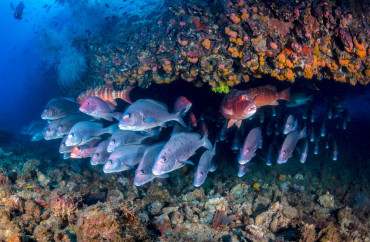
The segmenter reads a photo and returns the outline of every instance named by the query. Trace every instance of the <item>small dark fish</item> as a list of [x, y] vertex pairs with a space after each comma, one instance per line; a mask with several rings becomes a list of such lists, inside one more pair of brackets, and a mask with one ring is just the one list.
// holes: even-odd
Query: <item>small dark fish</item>
[[79, 104], [65, 98], [55, 98], [51, 100], [50, 100], [43, 111], [41, 115], [42, 120], [43, 119], [52, 120], [59, 119], [68, 115], [68, 114], [77, 113], [79, 112]]
[[238, 160], [239, 164], [244, 164], [250, 161], [255, 155], [255, 153], [258, 148], [262, 148], [262, 136], [261, 129], [260, 127], [256, 127], [249, 132], [240, 151], [239, 157]]
[[110, 7], [106, 2], [105, 5], [107, 8], [111, 8]]
[[44, 135], [42, 131], [35, 133], [32, 135], [31, 140], [32, 142], [39, 141], [43, 139], [44, 139]]
[[[17, 19], [21, 20], [23, 15], [23, 13], [25, 6], [23, 2], [21, 1], [17, 6], [15, 9], [14, 16], [15, 19]], [[13, 7], [14, 9], [14, 6]]]
[[313, 151], [314, 155], [317, 155], [319, 151], [318, 148], [319, 150], [319, 139], [318, 137], [315, 141], [314, 149], [314, 153]]
[[312, 101], [313, 97], [312, 95], [308, 95], [304, 93], [295, 93], [291, 95], [291, 101], [287, 102], [286, 105], [288, 107], [296, 107], [307, 104], [307, 103]]
[[321, 127], [320, 134], [321, 137], [325, 137], [326, 133], [326, 120], [324, 119]]
[[90, 164], [93, 165], [105, 164], [106, 161], [110, 154], [107, 150], [107, 147], [109, 143], [109, 140], [104, 140], [99, 143], [91, 157]]
[[241, 138], [242, 134], [240, 130], [238, 129], [236, 129], [234, 135], [231, 148], [234, 151], [238, 151], [240, 149], [241, 145]]
[[310, 138], [310, 142], [314, 142], [315, 140], [315, 131], [314, 127], [311, 127]]

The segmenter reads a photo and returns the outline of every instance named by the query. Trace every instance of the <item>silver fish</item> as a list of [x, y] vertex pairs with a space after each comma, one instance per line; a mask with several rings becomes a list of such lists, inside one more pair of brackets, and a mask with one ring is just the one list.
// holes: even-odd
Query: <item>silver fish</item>
[[278, 164], [286, 163], [289, 158], [291, 157], [297, 143], [299, 139], [304, 138], [306, 135], [306, 127], [305, 127], [299, 132], [296, 130], [293, 131], [288, 134], [285, 139], [282, 145], [277, 161]]
[[287, 102], [286, 105], [288, 107], [296, 107], [307, 104], [307, 103], [312, 101], [313, 97], [312, 95], [308, 96], [307, 94], [303, 93], [293, 93], [291, 96], [291, 101]]
[[103, 167], [104, 174], [105, 173], [110, 173], [119, 172], [131, 169], [140, 162], [141, 159], [145, 151], [146, 147], [145, 145], [129, 145], [127, 146], [122, 146], [118, 148], [113, 152], [110, 154], [106, 162]]
[[81, 145], [85, 144], [91, 140], [96, 139], [100, 139], [100, 135], [108, 133], [111, 134], [116, 130], [117, 130], [117, 125], [115, 124], [110, 126], [106, 128], [103, 128], [103, 124], [102, 123], [98, 123], [87, 121], [82, 121], [84, 122], [79, 122], [73, 126], [67, 136], [65, 143], [68, 146], [72, 146]]
[[324, 118], [320, 131], [320, 135], [321, 137], [325, 137], [326, 135], [326, 121]]
[[289, 115], [285, 124], [283, 133], [286, 134], [290, 133], [292, 131], [296, 130], [298, 127], [298, 120], [295, 119], [293, 115]]
[[194, 175], [194, 180], [193, 185], [196, 187], [198, 187], [202, 185], [205, 181], [207, 177], [208, 172], [214, 172], [216, 166], [212, 165], [212, 160], [216, 153], [216, 142], [215, 144], [212, 151], [208, 150], [205, 151], [202, 155], [199, 161], [196, 171]]
[[58, 128], [60, 123], [60, 119], [58, 120], [52, 120], [45, 128], [43, 132], [45, 141], [46, 140], [51, 140], [56, 139], [63, 138], [63, 135], [59, 134], [57, 131]]
[[150, 146], [146, 149], [137, 168], [135, 172], [134, 182], [135, 186], [141, 186], [152, 180], [157, 177], [164, 178], [169, 177], [169, 175], [168, 174], [164, 174], [160, 176], [157, 176], [152, 173], [152, 168], [154, 164], [156, 156], [157, 156], [164, 146], [166, 142], [161, 142]]
[[314, 153], [313, 151], [314, 155], [317, 155], [319, 151], [318, 148], [319, 150], [319, 141], [318, 137], [315, 141], [314, 149]]
[[116, 149], [121, 146], [133, 144], [139, 144], [144, 140], [149, 137], [151, 137], [150, 133], [142, 132], [138, 131], [134, 131], [116, 130], [113, 134], [109, 141], [109, 145], [107, 147], [107, 151], [110, 153], [114, 151]]
[[336, 161], [338, 158], [338, 149], [337, 144], [335, 138], [333, 141], [333, 150], [332, 157], [333, 161]]
[[161, 175], [170, 172], [183, 166], [187, 163], [188, 164], [193, 164], [192, 162], [187, 160], [192, 156], [193, 156], [196, 150], [203, 146], [207, 149], [211, 149], [212, 146], [208, 139], [206, 134], [203, 138], [197, 133], [192, 132], [188, 133], [183, 132], [181, 133], [177, 133], [172, 136], [160, 152], [157, 157], [154, 165], [152, 171], [154, 175]]
[[239, 164], [244, 164], [250, 161], [255, 155], [255, 153], [258, 148], [262, 148], [262, 135], [260, 127], [255, 127], [257, 128], [252, 129], [248, 134], [240, 151], [239, 157], [238, 160]]
[[59, 153], [63, 154], [70, 153], [72, 151], [73, 147], [74, 146], [66, 146], [65, 141], [67, 137], [66, 135], [62, 140], [62, 141], [59, 148]]
[[303, 163], [305, 163], [307, 158], [308, 152], [308, 141], [306, 138], [303, 144], [302, 150], [300, 158], [300, 162]]
[[83, 121], [92, 121], [95, 119], [87, 115], [80, 113], [76, 113], [78, 114], [71, 114], [64, 117], [56, 121], [54, 121], [58, 123], [57, 131], [56, 131], [58, 136], [63, 136], [69, 133], [70, 129], [77, 123]]
[[246, 173], [252, 171], [248, 168], [251, 166], [255, 164], [255, 163], [248, 162], [248, 163], [243, 164], [239, 164], [238, 175], [237, 173], [238, 177], [243, 177]]
[[112, 122], [114, 117], [117, 120], [121, 119], [122, 113], [118, 112], [114, 112], [115, 108], [115, 106], [109, 104], [102, 99], [96, 96], [90, 96], [82, 103], [79, 109], [82, 112], [86, 114], [97, 118], [101, 118]]
[[119, 123], [119, 128], [123, 130], [140, 131], [149, 129], [154, 128], [160, 126], [165, 126], [165, 123], [173, 120], [178, 122], [185, 127], [186, 126], [182, 119], [182, 113], [185, 109], [174, 114], [170, 114], [166, 105], [160, 102], [150, 99], [140, 99], [129, 106], [123, 115]]
[[311, 127], [310, 138], [310, 142], [314, 142], [315, 140], [315, 132], [314, 127]]
[[271, 166], [272, 164], [272, 159], [274, 150], [275, 142], [275, 138], [273, 142], [271, 142], [271, 144], [269, 146], [267, 155], [266, 160], [266, 165]]
[[107, 151], [107, 147], [109, 143], [109, 140], [104, 140], [99, 143], [94, 152], [92, 155], [90, 162], [91, 165], [95, 165], [104, 164], [109, 156], [109, 152]]
[[41, 132], [34, 133], [31, 138], [31, 140], [32, 142], [39, 141], [43, 139], [44, 139], [44, 134], [41, 130]]

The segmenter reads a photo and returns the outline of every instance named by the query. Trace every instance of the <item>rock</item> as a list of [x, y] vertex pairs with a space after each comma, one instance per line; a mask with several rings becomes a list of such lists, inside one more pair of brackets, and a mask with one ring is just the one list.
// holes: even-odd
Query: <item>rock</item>
[[224, 210], [228, 207], [228, 203], [226, 199], [224, 197], [218, 198], [212, 198], [208, 200], [209, 201], [205, 203], [205, 208], [208, 212], [213, 213], [217, 211], [215, 210]]
[[159, 214], [160, 211], [164, 205], [164, 203], [159, 201], [155, 201], [157, 202], [151, 203], [150, 206], [149, 204], [147, 208], [148, 212], [152, 215], [156, 215]]
[[31, 200], [27, 200], [25, 203], [25, 213], [29, 215], [33, 216], [33, 217], [36, 221], [40, 221], [41, 211], [40, 207], [33, 201]]
[[256, 199], [254, 200], [253, 207], [253, 211], [256, 212], [267, 209], [268, 206], [271, 202], [270, 198], [259, 195], [258, 195]]
[[302, 242], [307, 242], [305, 241], [311, 242], [315, 241], [316, 236], [315, 229], [315, 225], [313, 224], [305, 224], [304, 227], [301, 228], [300, 233], [299, 241]]
[[172, 213], [171, 216], [171, 220], [172, 224], [179, 224], [183, 223], [184, 219], [184, 215], [179, 211]]
[[329, 192], [324, 193], [326, 194], [320, 196], [318, 200], [319, 203], [322, 207], [327, 208], [333, 208], [335, 207], [335, 203], [334, 198]]
[[238, 199], [244, 197], [247, 193], [248, 188], [246, 184], [238, 184], [231, 189], [231, 194], [233, 198]]
[[351, 208], [347, 207], [343, 208], [344, 209], [339, 210], [337, 217], [340, 224], [342, 228], [346, 227], [352, 222], [351, 218], [351, 214], [352, 212]]

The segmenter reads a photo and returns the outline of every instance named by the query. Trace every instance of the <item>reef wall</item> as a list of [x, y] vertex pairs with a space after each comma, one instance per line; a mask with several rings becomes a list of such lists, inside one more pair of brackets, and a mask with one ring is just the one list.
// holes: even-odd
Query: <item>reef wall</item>
[[354, 85], [358, 83], [365, 85], [370, 81], [370, 51], [369, 46], [370, 30], [369, 25], [368, 4], [360, 5], [355, 1], [338, 4], [334, 1], [239, 1], [214, 1], [207, 6], [179, 3], [169, 8], [154, 26], [137, 28], [128, 35], [128, 29], [120, 29], [116, 34], [115, 41], [108, 43], [100, 42], [90, 43], [89, 63], [90, 69], [89, 79], [99, 83], [111, 83], [123, 87], [136, 84], [142, 87], [148, 86], [151, 82], [160, 83], [169, 83], [180, 78], [199, 86], [207, 83], [212, 86], [215, 92], [227, 92], [228, 88], [243, 82], [247, 82], [252, 78], [260, 78], [264, 76], [270, 76], [282, 81], [294, 82], [298, 78], [332, 79]]

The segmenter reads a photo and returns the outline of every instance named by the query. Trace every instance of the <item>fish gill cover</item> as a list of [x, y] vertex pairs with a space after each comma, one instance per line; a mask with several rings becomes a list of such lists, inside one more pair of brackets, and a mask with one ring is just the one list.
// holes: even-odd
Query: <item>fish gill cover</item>
[[0, 2], [3, 11], [1, 32], [7, 33], [2, 45], [0, 96], [0, 240], [9, 241], [33, 240], [58, 241], [151, 241], [155, 240], [178, 241], [275, 241], [365, 241], [369, 240], [369, 125], [369, 57], [369, 5], [356, 1], [278, 1], [212, 0], [203, 1], [129, 0], [61, 0], [51, 1]]

